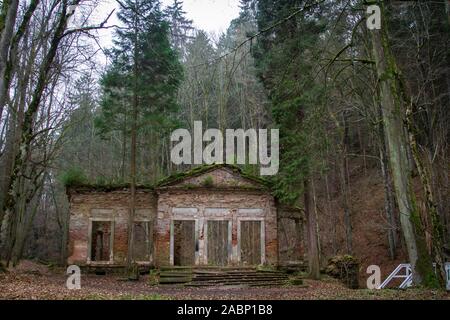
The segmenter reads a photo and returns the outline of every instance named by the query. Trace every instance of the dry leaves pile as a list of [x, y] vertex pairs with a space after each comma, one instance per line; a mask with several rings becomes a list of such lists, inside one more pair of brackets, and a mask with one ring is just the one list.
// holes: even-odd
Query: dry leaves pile
[[82, 275], [81, 283], [82, 287], [80, 290], [68, 290], [65, 285], [67, 277], [62, 273], [48, 272], [43, 273], [35, 272], [10, 272], [5, 274], [0, 274], [0, 299], [146, 299], [150, 300], [159, 299], [264, 299], [397, 299], [450, 299], [450, 294], [440, 291], [412, 289], [404, 291], [396, 290], [386, 290], [372, 291], [359, 289], [353, 290], [346, 288], [336, 280], [328, 278], [321, 281], [305, 280], [305, 286], [299, 287], [294, 286], [263, 288], [191, 288], [159, 286], [151, 286], [146, 275], [137, 282], [120, 281], [118, 276], [108, 275], [104, 276], [92, 275]]

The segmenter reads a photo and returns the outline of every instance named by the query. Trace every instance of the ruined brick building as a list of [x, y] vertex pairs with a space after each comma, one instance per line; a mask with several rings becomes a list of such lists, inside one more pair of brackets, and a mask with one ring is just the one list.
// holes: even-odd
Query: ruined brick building
[[[133, 241], [133, 257], [136, 262], [143, 265], [163, 266], [168, 265], [257, 265], [264, 264], [276, 266], [285, 261], [302, 259], [303, 250], [302, 240], [288, 234], [301, 234], [302, 220], [299, 210], [283, 208], [279, 206], [264, 181], [258, 178], [247, 175], [234, 166], [222, 165], [201, 166], [189, 172], [177, 174], [166, 179], [152, 188], [141, 186], [137, 189]], [[83, 266], [122, 266], [126, 264], [129, 203], [130, 191], [125, 187], [109, 187], [80, 185], [67, 188], [70, 204], [69, 251], [68, 263]]]

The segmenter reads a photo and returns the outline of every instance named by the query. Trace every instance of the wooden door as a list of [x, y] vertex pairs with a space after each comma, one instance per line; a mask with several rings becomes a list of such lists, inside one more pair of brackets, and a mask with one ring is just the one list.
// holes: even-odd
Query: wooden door
[[190, 266], [195, 264], [195, 253], [196, 249], [195, 232], [195, 220], [175, 220], [174, 223], [173, 233], [174, 253], [174, 265], [179, 266]]
[[245, 265], [257, 265], [261, 264], [261, 221], [241, 221], [240, 234], [240, 251], [241, 263]]
[[226, 220], [208, 220], [207, 223], [207, 257], [208, 265], [224, 266], [228, 264], [229, 252], [228, 234], [229, 230], [229, 222]]

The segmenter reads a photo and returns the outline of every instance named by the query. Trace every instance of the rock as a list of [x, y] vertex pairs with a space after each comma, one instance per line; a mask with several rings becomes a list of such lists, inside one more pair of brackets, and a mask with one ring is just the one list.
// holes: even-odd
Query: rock
[[358, 276], [359, 272], [359, 267], [360, 263], [358, 259], [350, 255], [339, 255], [333, 257], [329, 259], [325, 272], [327, 274], [342, 281], [346, 286], [352, 289], [356, 289], [359, 288]]
[[21, 260], [18, 265], [13, 268], [12, 270], [16, 273], [20, 273], [36, 275], [41, 275], [50, 274], [49, 266], [38, 261], [26, 260]]

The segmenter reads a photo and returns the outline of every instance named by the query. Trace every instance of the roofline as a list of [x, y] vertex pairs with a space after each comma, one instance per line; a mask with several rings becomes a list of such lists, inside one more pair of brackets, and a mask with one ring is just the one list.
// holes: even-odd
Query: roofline
[[[259, 185], [260, 187], [249, 188], [247, 187], [233, 187], [229, 189], [237, 189], [241, 190], [256, 189], [270, 189], [269, 182], [262, 178], [243, 172], [242, 169], [235, 165], [229, 164], [213, 164], [209, 165], [203, 165], [195, 167], [190, 170], [178, 172], [163, 178], [158, 182], [154, 184], [143, 184], [135, 186], [137, 190], [152, 192], [159, 190], [163, 190], [168, 187], [173, 186], [189, 178], [194, 177], [219, 169], [224, 169], [240, 175], [241, 177]], [[102, 192], [125, 191], [130, 189], [130, 183], [112, 184], [95, 184], [84, 183], [80, 184], [66, 186], [66, 193], [79, 192], [77, 193], [86, 192]], [[209, 187], [209, 189], [220, 189], [220, 187], [216, 187]], [[180, 189], [190, 189], [185, 187], [181, 186]], [[192, 189], [197, 189], [202, 187], [193, 187]]]
[[269, 182], [266, 180], [257, 176], [243, 172], [241, 168], [237, 166], [232, 164], [221, 163], [219, 164], [203, 165], [195, 167], [192, 169], [187, 171], [175, 173], [169, 176], [164, 178], [158, 182], [155, 186], [156, 189], [163, 187], [171, 186], [181, 182], [188, 178], [195, 177], [199, 176], [217, 169], [227, 169], [233, 172], [238, 174], [245, 179], [249, 180], [260, 185], [263, 189], [269, 187]]

